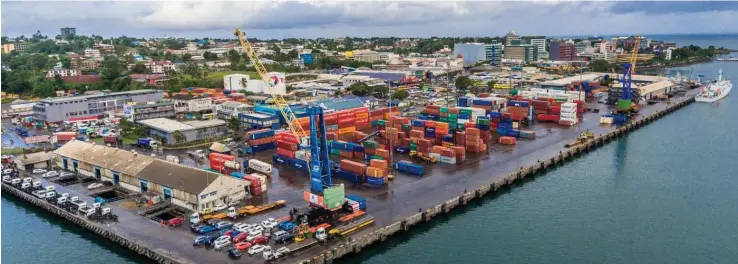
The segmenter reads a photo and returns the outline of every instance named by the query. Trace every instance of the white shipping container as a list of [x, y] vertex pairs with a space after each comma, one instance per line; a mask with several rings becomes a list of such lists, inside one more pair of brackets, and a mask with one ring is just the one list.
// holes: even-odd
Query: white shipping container
[[615, 120], [611, 117], [604, 117], [604, 116], [600, 118], [600, 124], [612, 124], [614, 121]]
[[295, 158], [301, 160], [307, 161], [308, 160], [309, 152], [305, 150], [299, 150], [295, 152]]
[[436, 160], [440, 160], [441, 156], [439, 153], [431, 153], [429, 155], [431, 158], [435, 158]]
[[445, 157], [441, 156], [440, 158], [440, 162], [443, 163], [452, 164], [456, 164], [456, 159], [454, 156], [453, 158], [449, 157]]
[[556, 95], [561, 95], [566, 94], [566, 91], [563, 90], [549, 89], [548, 92], [549, 93]]
[[250, 159], [249, 162], [248, 167], [253, 170], [267, 175], [271, 175], [272, 173], [272, 165], [255, 159]]
[[547, 89], [537, 88], [531, 88], [530, 91], [535, 92], [541, 92], [546, 93], [547, 91]]

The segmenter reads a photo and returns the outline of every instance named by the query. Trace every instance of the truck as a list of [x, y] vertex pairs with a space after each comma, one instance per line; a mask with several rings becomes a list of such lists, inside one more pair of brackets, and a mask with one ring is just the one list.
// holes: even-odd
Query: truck
[[204, 150], [195, 150], [193, 151], [188, 151], [187, 153], [191, 158], [196, 159], [202, 159], [206, 158], [206, 154]]
[[237, 209], [234, 207], [229, 207], [227, 212], [228, 216], [235, 219], [241, 216], [248, 215], [253, 215], [261, 213], [268, 210], [284, 207], [286, 204], [286, 200], [280, 200], [269, 204], [256, 206], [251, 205], [247, 206]]
[[158, 148], [159, 143], [155, 140], [151, 138], [139, 138], [137, 141], [136, 146], [142, 148]]

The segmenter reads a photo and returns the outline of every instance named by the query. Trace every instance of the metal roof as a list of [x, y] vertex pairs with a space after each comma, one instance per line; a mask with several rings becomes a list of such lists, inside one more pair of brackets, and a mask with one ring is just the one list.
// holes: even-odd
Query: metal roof
[[140, 90], [128, 91], [108, 93], [107, 94], [103, 93], [90, 95], [75, 96], [69, 97], [60, 97], [48, 98], [40, 100], [39, 102], [43, 102], [47, 103], [65, 101], [81, 100], [85, 100], [93, 98], [98, 98], [119, 95], [127, 95], [125, 94], [132, 95], [141, 94], [153, 92], [157, 92], [162, 93], [164, 92], [151, 89], [144, 89]]
[[213, 182], [223, 175], [199, 169], [176, 164], [166, 161], [156, 159], [136, 174], [136, 177], [161, 185], [188, 193], [198, 195]]
[[167, 132], [173, 132], [179, 130], [187, 130], [195, 128], [192, 125], [176, 121], [171, 119], [165, 118], [155, 118], [153, 119], [141, 120], [136, 122], [146, 126]]
[[35, 153], [26, 154], [18, 155], [16, 158], [16, 162], [18, 162], [23, 165], [36, 164], [34, 163], [44, 162], [55, 158], [55, 154], [52, 152], [37, 152]]
[[76, 140], [72, 140], [56, 150], [56, 154], [108, 169], [130, 175], [136, 175], [153, 161], [154, 158], [141, 154], [137, 154], [132, 152], [102, 145], [99, 145]]
[[664, 93], [662, 92], [668, 87], [673, 86], [672, 82], [667, 80], [663, 80], [665, 81], [662, 81], [650, 84], [640, 87], [636, 88], [640, 90], [640, 94], [642, 95], [656, 92], [656, 94]]
[[317, 103], [325, 109], [329, 110], [330, 109], [337, 111], [356, 108], [363, 107], [364, 105], [360, 99], [356, 98], [351, 98], [347, 99], [332, 99], [324, 100]]

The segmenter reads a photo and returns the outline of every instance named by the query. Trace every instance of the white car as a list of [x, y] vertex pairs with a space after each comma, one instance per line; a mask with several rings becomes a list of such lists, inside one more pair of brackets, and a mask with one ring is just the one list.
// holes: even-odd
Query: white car
[[48, 171], [50, 172], [46, 172], [43, 176], [45, 178], [49, 178], [59, 176], [59, 173], [55, 171]]
[[261, 222], [261, 226], [265, 228], [263, 229], [270, 230], [278, 225], [278, 224], [274, 218], [269, 218]]
[[261, 225], [256, 225], [254, 226], [247, 231], [251, 234], [252, 233], [263, 233], [264, 229]]
[[44, 169], [35, 169], [31, 172], [34, 174], [40, 174], [48, 172]]
[[74, 173], [68, 172], [61, 172], [60, 175], [61, 177], [72, 176], [74, 175]]
[[247, 231], [253, 227], [253, 225], [252, 224], [242, 223], [236, 223], [235, 225], [234, 223], [233, 229], [234, 229], [240, 232], [249, 232]]
[[3, 175], [11, 174], [12, 173], [12, 169], [4, 169], [2, 173], [3, 173]]
[[266, 248], [270, 248], [269, 246], [259, 245], [257, 245], [259, 244], [251, 246], [248, 250], [248, 254], [251, 255], [263, 252]]
[[262, 234], [262, 232], [254, 232], [248, 231], [249, 234], [246, 239], [247, 242], [252, 242], [257, 236], [261, 236]]
[[219, 204], [216, 204], [214, 208], [212, 209], [217, 212], [217, 211], [221, 211], [226, 209], [227, 207], [228, 206], [222, 203], [217, 203]]
[[219, 237], [219, 239], [215, 241], [213, 245], [215, 250], [219, 250], [228, 246], [231, 245], [231, 241], [229, 239], [227, 240], [221, 240]]
[[101, 183], [93, 183], [87, 186], [88, 190], [89, 190], [102, 187], [104, 185]]

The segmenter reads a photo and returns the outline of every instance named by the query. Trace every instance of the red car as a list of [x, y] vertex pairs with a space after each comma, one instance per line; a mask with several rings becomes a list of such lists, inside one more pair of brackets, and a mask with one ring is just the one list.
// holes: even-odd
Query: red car
[[245, 241], [249, 234], [245, 232], [244, 232], [239, 233], [239, 234], [232, 238], [233, 242], [234, 243], [238, 243], [242, 241]]
[[256, 237], [255, 237], [253, 241], [250, 243], [255, 244], [266, 244], [268, 242], [269, 238], [266, 236], [261, 235]]
[[244, 251], [246, 250], [252, 246], [252, 244], [247, 242], [239, 242], [241, 243], [237, 243], [233, 246], [238, 250], [240, 251]]
[[178, 217], [171, 219], [168, 221], [167, 220], [167, 225], [174, 227], [178, 226], [184, 223], [184, 218], [181, 217]]

